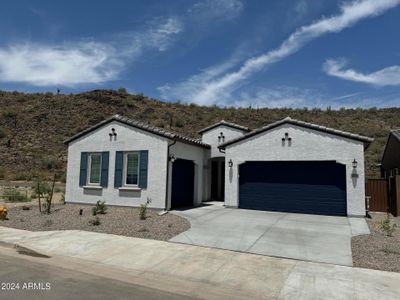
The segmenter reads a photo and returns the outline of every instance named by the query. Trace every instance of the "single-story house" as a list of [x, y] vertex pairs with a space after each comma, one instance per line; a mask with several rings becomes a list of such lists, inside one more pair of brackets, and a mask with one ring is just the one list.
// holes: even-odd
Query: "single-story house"
[[381, 174], [382, 178], [388, 178], [396, 175], [400, 175], [400, 129], [395, 129], [390, 131], [382, 158], [381, 163]]
[[400, 216], [400, 129], [395, 129], [390, 131], [382, 158], [380, 168], [381, 166], [381, 177], [386, 179], [387, 184], [388, 198], [388, 207], [390, 212], [395, 216]]
[[233, 123], [221, 121], [199, 131], [202, 139], [195, 139], [116, 115], [79, 133], [68, 140], [68, 154], [66, 202], [85, 203], [94, 203], [98, 200], [103, 200], [110, 205], [138, 206], [148, 198], [152, 200], [149, 207], [166, 210], [187, 206], [198, 205], [208, 200], [225, 201], [225, 206], [261, 210], [345, 216], [365, 216], [365, 202], [364, 151], [373, 140], [370, 138], [288, 118], [255, 130]]

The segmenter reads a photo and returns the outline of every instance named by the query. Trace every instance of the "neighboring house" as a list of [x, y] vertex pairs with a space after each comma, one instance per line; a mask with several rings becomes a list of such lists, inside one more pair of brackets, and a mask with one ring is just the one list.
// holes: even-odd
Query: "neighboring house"
[[388, 178], [395, 175], [400, 175], [400, 128], [395, 130], [391, 130], [386, 145], [382, 158], [381, 163], [381, 174], [382, 178]]
[[201, 140], [192, 139], [116, 115], [68, 139], [68, 163], [66, 197], [66, 202], [94, 203], [98, 200], [105, 200], [108, 204], [136, 206], [151, 198], [151, 208], [168, 209], [194, 205], [210, 200], [224, 200], [226, 206], [253, 209], [331, 215], [365, 215], [364, 166], [364, 150], [373, 140], [369, 138], [287, 118], [264, 127], [251, 131], [246, 127], [223, 121], [200, 130]]
[[392, 130], [389, 135], [381, 161], [381, 176], [386, 179], [388, 191], [388, 207], [390, 212], [395, 216], [400, 216], [400, 129]]

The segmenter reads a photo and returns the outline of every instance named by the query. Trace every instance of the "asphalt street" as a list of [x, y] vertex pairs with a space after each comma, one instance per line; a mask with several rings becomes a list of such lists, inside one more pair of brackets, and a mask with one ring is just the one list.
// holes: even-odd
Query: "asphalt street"
[[127, 283], [74, 271], [58, 268], [45, 264], [25, 260], [23, 255], [19, 258], [0, 254], [0, 299], [4, 300], [45, 299], [83, 299], [87, 300], [116, 299], [135, 299], [162, 300], [169, 299], [187, 299], [189, 298], [158, 290]]

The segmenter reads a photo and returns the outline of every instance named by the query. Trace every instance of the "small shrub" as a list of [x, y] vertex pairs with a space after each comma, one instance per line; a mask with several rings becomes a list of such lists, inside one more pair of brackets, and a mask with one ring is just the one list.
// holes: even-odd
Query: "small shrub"
[[89, 221], [89, 224], [93, 226], [98, 226], [102, 223], [101, 222], [98, 216], [95, 216], [94, 218]]
[[105, 201], [99, 201], [101, 200], [97, 201], [96, 206], [92, 208], [92, 215], [95, 216], [98, 214], [106, 214], [107, 208], [107, 204], [106, 206]]
[[11, 110], [5, 110], [2, 114], [2, 115], [4, 118], [8, 118], [12, 119], [16, 117], [17, 115], [17, 113], [15, 111]]
[[5, 168], [2, 166], [0, 166], [0, 180], [3, 180], [5, 177]]
[[0, 139], [4, 138], [8, 135], [7, 134], [6, 130], [2, 127], [0, 127]]
[[27, 101], [27, 97], [26, 99], [25, 95], [19, 95], [17, 96], [16, 97], [16, 101], [20, 103], [23, 103]]
[[390, 214], [388, 213], [385, 219], [382, 220], [379, 224], [380, 228], [387, 236], [391, 237], [396, 229], [397, 225], [394, 223], [392, 224], [390, 216]]
[[60, 203], [64, 205], [65, 203], [66, 205], [65, 198], [65, 193], [62, 193], [61, 196]]
[[131, 97], [136, 101], [142, 101], [146, 99], [146, 97], [142, 94], [144, 93], [138, 93], [140, 94], [136, 94]]
[[64, 171], [59, 177], [59, 181], [65, 183], [66, 183], [66, 174]]
[[51, 188], [49, 184], [47, 182], [41, 181], [36, 181], [33, 186], [33, 190], [34, 189], [32, 194], [31, 197], [37, 198], [37, 195], [40, 194], [42, 198], [44, 195], [48, 194], [51, 192]]
[[133, 99], [129, 98], [125, 98], [127, 99], [123, 99], [122, 104], [127, 107], [131, 108], [135, 108], [136, 106]]
[[175, 120], [175, 127], [179, 127], [180, 128], [184, 126], [184, 123], [182, 119], [179, 118]]
[[25, 202], [29, 201], [29, 200], [26, 194], [22, 193], [19, 191], [15, 189], [11, 189], [6, 191], [3, 193], [3, 198], [4, 198], [6, 202]]
[[140, 218], [141, 220], [145, 220], [147, 217], [147, 208], [150, 203], [151, 203], [151, 199], [149, 198], [147, 198], [146, 202], [144, 204], [140, 204], [139, 212]]
[[119, 94], [126, 95], [128, 94], [126, 88], [122, 87], [121, 87], [117, 89], [117, 91]]
[[43, 227], [51, 227], [52, 226], [54, 222], [50, 219], [48, 219], [43, 223]]
[[61, 168], [62, 164], [62, 163], [58, 157], [51, 155], [47, 155], [49, 156], [44, 156], [41, 161], [42, 161], [42, 166], [48, 170], [55, 170]]

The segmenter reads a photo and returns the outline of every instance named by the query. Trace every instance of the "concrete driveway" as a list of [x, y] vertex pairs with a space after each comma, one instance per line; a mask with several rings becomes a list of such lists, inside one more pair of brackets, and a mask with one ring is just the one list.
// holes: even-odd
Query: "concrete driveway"
[[246, 252], [271, 256], [284, 257], [309, 261], [329, 263], [341, 265], [352, 266], [351, 236], [370, 233], [364, 218], [352, 218], [299, 214], [224, 208], [220, 202], [191, 209], [171, 212], [189, 220], [191, 224], [191, 229], [169, 240], [174, 242]]

